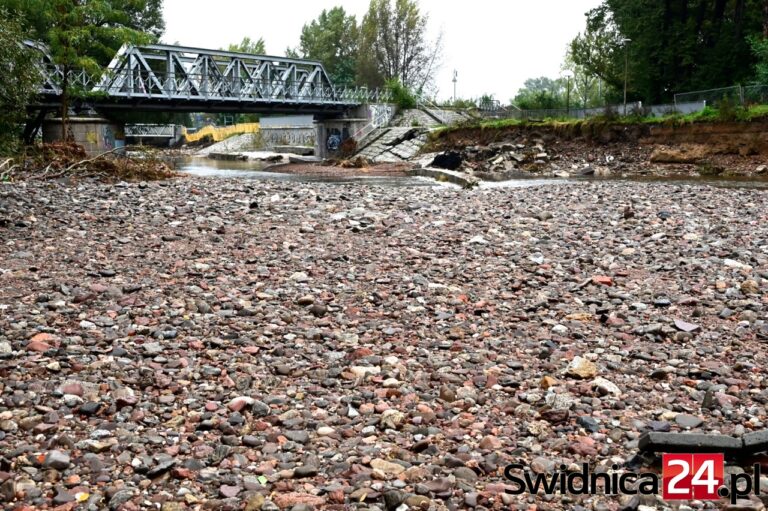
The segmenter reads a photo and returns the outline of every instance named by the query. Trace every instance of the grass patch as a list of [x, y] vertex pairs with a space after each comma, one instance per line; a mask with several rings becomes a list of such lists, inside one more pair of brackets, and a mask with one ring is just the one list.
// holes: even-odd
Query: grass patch
[[519, 120], [521, 119], [492, 119], [467, 122], [435, 130], [432, 134], [434, 140], [446, 134], [466, 129], [497, 130], [521, 126], [534, 126], [553, 127], [603, 125], [607, 124], [626, 125], [657, 125], [680, 126], [697, 123], [728, 122], [749, 122], [768, 118], [768, 105], [756, 105], [745, 107], [722, 104], [720, 108], [716, 108], [708, 106], [698, 112], [687, 114], [672, 114], [660, 116], [646, 117], [634, 115], [622, 116], [598, 116], [587, 119], [553, 118]]

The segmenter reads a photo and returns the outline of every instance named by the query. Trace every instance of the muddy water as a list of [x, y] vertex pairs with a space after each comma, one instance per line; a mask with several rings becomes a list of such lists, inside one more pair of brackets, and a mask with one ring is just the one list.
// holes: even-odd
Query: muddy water
[[[175, 161], [177, 170], [196, 176], [222, 178], [233, 178], [293, 182], [320, 182], [338, 184], [362, 184], [392, 187], [453, 187], [457, 185], [439, 183], [429, 178], [392, 176], [308, 175], [282, 173], [264, 170], [273, 164], [267, 162], [249, 161], [224, 161], [192, 157]], [[479, 187], [483, 189], [506, 188], [523, 188], [536, 186], [597, 181], [620, 181], [654, 183], [705, 185], [727, 188], [768, 189], [768, 177], [687, 177], [683, 176], [665, 177], [647, 177], [641, 176], [628, 178], [621, 177], [603, 178], [588, 177], [584, 178], [517, 178], [504, 181], [484, 182]]]

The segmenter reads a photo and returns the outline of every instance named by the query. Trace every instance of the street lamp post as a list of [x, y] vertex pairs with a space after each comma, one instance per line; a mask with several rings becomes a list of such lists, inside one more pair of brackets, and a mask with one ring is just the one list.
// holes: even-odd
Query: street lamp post
[[454, 70], [453, 75], [453, 87], [454, 85], [453, 98], [455, 104], [457, 96], [456, 90], [457, 78], [457, 70]]
[[624, 84], [624, 93], [623, 104], [624, 116], [628, 115], [627, 114], [627, 93], [628, 71], [628, 44], [632, 40], [628, 38], [623, 38], [622, 43], [624, 44], [625, 54]]
[[570, 80], [574, 77], [574, 73], [569, 70], [565, 70], [567, 71], [563, 71], [562, 76], [566, 78], [567, 82], [566, 108], [566, 116], [569, 117], [570, 115]]

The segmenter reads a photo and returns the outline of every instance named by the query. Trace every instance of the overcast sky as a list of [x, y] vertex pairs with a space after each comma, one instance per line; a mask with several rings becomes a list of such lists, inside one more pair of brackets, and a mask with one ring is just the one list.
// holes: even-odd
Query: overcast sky
[[[568, 42], [584, 28], [586, 12], [599, 4], [601, 0], [475, 0], [463, 2], [451, 2], [444, 0], [420, 0], [421, 11], [429, 14], [432, 35], [442, 29], [444, 36], [444, 59], [436, 81], [439, 90], [438, 97], [442, 99], [453, 96], [453, 69], [458, 71], [457, 93], [459, 97], [473, 98], [488, 92], [506, 103], [527, 78], [542, 76], [558, 77]], [[245, 36], [265, 39], [267, 52], [274, 55], [283, 55], [286, 48], [298, 46], [302, 26], [318, 16], [322, 10], [340, 5], [360, 20], [366, 11], [370, 0], [217, 0], [213, 2], [190, 2], [186, 0], [164, 0], [166, 27], [164, 42], [207, 48], [220, 48], [239, 41]]]

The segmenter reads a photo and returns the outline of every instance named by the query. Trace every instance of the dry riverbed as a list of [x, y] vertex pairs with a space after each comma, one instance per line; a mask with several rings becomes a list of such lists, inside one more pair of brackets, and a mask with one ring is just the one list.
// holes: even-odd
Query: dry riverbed
[[[511, 496], [502, 471], [508, 463], [526, 463], [539, 473], [586, 460], [599, 470], [634, 459], [643, 431], [695, 431], [739, 436], [765, 427], [768, 398], [765, 291], [768, 285], [768, 212], [764, 191], [691, 186], [606, 182], [506, 190], [408, 189], [187, 178], [150, 184], [62, 186], [41, 182], [0, 186], [0, 508], [26, 509], [325, 509], [664, 509], [655, 497]], [[762, 509], [758, 500], [744, 509]]]

